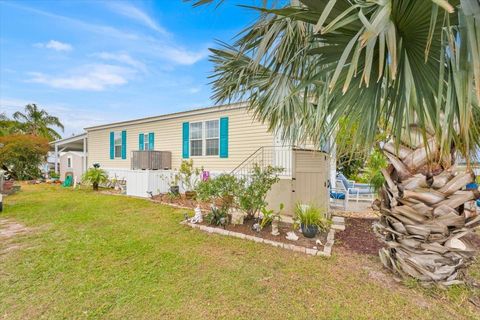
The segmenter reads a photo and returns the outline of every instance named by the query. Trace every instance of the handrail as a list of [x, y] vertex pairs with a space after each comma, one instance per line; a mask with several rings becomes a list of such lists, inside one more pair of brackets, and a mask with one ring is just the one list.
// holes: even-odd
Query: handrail
[[261, 150], [265, 147], [263, 146], [261, 147], [260, 147], [255, 151], [251, 154], [243, 161], [236, 167], [231, 171], [231, 175], [232, 174], [240, 168], [246, 163]]
[[288, 155], [287, 153], [292, 153], [292, 146], [262, 146], [256, 150], [231, 171], [231, 174], [249, 175], [253, 169], [255, 162], [263, 168], [268, 165], [280, 165], [283, 169], [282, 176], [287, 176], [291, 175], [292, 171], [292, 158], [293, 154]]

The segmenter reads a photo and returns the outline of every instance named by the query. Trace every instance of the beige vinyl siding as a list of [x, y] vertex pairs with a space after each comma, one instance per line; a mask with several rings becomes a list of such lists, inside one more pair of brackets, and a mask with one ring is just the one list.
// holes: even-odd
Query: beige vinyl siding
[[[217, 156], [190, 156], [195, 166], [204, 168], [213, 171], [227, 171], [233, 169], [261, 146], [271, 146], [273, 142], [273, 135], [267, 131], [267, 126], [253, 120], [244, 107], [237, 108], [219, 108], [208, 111], [197, 110], [169, 118], [154, 119], [150, 121], [140, 120], [129, 123], [112, 124], [110, 127], [106, 126], [88, 129], [88, 148], [89, 152], [88, 163], [89, 168], [94, 163], [100, 163], [103, 168], [122, 168], [129, 169], [131, 162], [131, 151], [139, 149], [139, 133], [145, 133], [154, 132], [155, 136], [154, 146], [156, 150], [172, 152], [172, 167], [177, 170], [182, 160], [182, 123], [212, 120], [224, 117], [229, 117], [229, 139], [228, 158], [221, 158]], [[127, 130], [127, 159], [123, 160], [120, 158], [110, 159], [110, 132]]]

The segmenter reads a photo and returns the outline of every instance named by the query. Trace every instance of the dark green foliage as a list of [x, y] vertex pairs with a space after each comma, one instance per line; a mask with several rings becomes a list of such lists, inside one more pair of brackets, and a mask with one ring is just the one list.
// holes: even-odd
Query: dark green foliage
[[40, 177], [41, 173], [39, 168], [45, 159], [46, 156], [49, 149], [48, 141], [44, 138], [30, 135], [8, 135], [10, 136], [0, 137], [0, 142], [3, 146], [0, 147], [0, 167], [7, 170], [11, 174], [13, 178], [21, 180], [36, 179]]
[[228, 212], [225, 208], [221, 207], [222, 208], [213, 207], [211, 211], [206, 215], [205, 219], [209, 224], [214, 225], [220, 225], [225, 226], [228, 222], [228, 217], [227, 212]]

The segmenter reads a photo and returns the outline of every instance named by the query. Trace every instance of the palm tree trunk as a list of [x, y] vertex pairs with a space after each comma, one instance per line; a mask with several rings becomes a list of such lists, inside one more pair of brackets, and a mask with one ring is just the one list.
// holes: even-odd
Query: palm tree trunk
[[478, 189], [465, 190], [466, 185], [474, 181], [474, 174], [470, 169], [460, 172], [452, 164], [453, 160], [440, 161], [437, 145], [432, 137], [427, 144], [431, 151], [427, 154], [423, 145], [415, 147], [403, 145], [396, 149], [392, 142], [385, 144], [383, 150], [391, 164], [383, 173], [386, 181], [381, 191], [381, 200], [379, 205], [381, 213], [380, 221], [374, 225], [375, 232], [387, 246], [379, 251], [381, 262], [388, 268], [403, 278], [412, 277], [426, 283], [436, 283], [442, 285], [463, 283], [466, 267], [473, 261], [474, 249], [465, 237], [480, 221], [474, 201], [480, 197]]

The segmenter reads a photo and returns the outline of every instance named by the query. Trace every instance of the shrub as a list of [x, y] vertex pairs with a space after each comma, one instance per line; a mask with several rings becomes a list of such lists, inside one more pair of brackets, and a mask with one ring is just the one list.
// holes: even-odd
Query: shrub
[[212, 210], [206, 215], [205, 219], [209, 224], [216, 225], [220, 225], [224, 226], [228, 223], [228, 219], [227, 210], [223, 208], [212, 207]]
[[93, 190], [97, 191], [101, 183], [104, 183], [108, 181], [108, 175], [106, 171], [97, 167], [92, 167], [87, 170], [84, 174], [82, 178], [82, 181], [87, 182], [92, 184]]
[[40, 165], [44, 162], [49, 149], [48, 140], [44, 138], [32, 135], [10, 135], [8, 136], [0, 137], [0, 144], [3, 145], [0, 149], [0, 164], [13, 178], [21, 180], [34, 179], [41, 177]]
[[226, 211], [233, 205], [237, 194], [240, 192], [242, 185], [235, 176], [228, 174], [221, 174], [215, 178], [202, 181], [198, 184], [196, 190], [198, 199], [204, 201], [209, 201], [214, 203], [218, 200], [222, 200], [222, 206]]
[[387, 167], [388, 163], [384, 155], [378, 150], [374, 150], [367, 161], [366, 174], [368, 181], [372, 186], [375, 192], [378, 192], [384, 184], [385, 180], [381, 170]]
[[280, 181], [278, 176], [283, 170], [282, 168], [270, 166], [263, 168], [255, 164], [250, 177], [242, 179], [241, 183], [244, 187], [240, 189], [239, 196], [239, 202], [240, 208], [246, 212], [248, 217], [251, 218], [255, 216], [259, 212], [261, 208], [267, 206], [266, 197], [268, 192], [276, 182]]
[[281, 218], [280, 214], [284, 208], [284, 204], [282, 202], [280, 205], [280, 209], [277, 213], [273, 210], [268, 210], [264, 207], [261, 208], [261, 212], [262, 216], [259, 224], [261, 229], [265, 228], [268, 224], [272, 223], [274, 219], [276, 219], [280, 220]]

